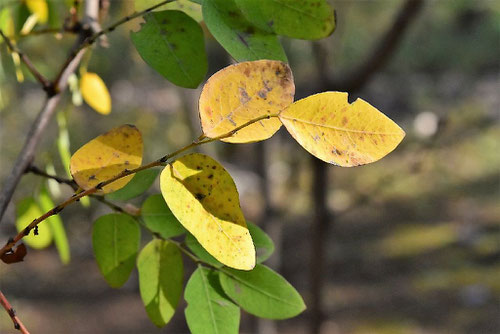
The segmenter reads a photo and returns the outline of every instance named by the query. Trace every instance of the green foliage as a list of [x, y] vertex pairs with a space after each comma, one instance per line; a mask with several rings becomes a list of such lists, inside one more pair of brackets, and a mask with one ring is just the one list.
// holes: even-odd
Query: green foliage
[[247, 221], [247, 226], [255, 246], [257, 261], [257, 263], [261, 263], [267, 260], [271, 256], [274, 251], [275, 246], [272, 240], [261, 228], [256, 225], [252, 223]]
[[139, 249], [140, 237], [140, 230], [138, 225], [134, 219], [127, 215], [123, 214], [111, 214], [102, 216], [95, 221], [92, 232], [92, 242], [95, 257], [100, 270], [105, 279], [111, 287], [117, 288], [123, 285], [127, 281], [134, 266], [136, 257]]
[[151, 320], [156, 326], [161, 327], [168, 323], [174, 313], [179, 301], [182, 292], [183, 270], [183, 264], [181, 255], [179, 250], [172, 242], [156, 239], [146, 245], [140, 253], [137, 262], [137, 267], [139, 274], [139, 279], [140, 293], [148, 315]]
[[144, 16], [146, 23], [142, 25], [140, 31], [131, 33], [131, 38], [137, 50], [146, 63], [147, 63], [167, 79], [176, 85], [189, 88], [196, 88], [204, 78], [208, 67], [206, 58], [203, 35], [202, 29], [195, 20], [183, 12], [179, 11], [162, 11], [160, 12], [153, 12]]
[[185, 311], [186, 321], [192, 334], [224, 334], [237, 333], [239, 329], [240, 311], [239, 307], [232, 302], [225, 294], [220, 285], [218, 272], [198, 265], [198, 269], [193, 273], [186, 286], [184, 297], [188, 305]]
[[122, 188], [114, 192], [107, 195], [106, 198], [112, 200], [123, 201], [127, 201], [134, 198], [139, 196], [149, 189], [155, 180], [159, 173], [159, 170], [153, 169], [148, 169], [136, 173], [129, 183]]
[[276, 319], [286, 319], [297, 315], [303, 311], [306, 307], [299, 293], [281, 276], [266, 266], [258, 264], [253, 270], [248, 272], [225, 268], [220, 275], [220, 282], [225, 293], [243, 309], [249, 313], [263, 318]]
[[311, 40], [323, 38], [329, 36], [333, 31], [335, 27], [334, 11], [326, 1], [316, 0], [270, 0], [266, 1], [254, 0], [234, 0], [246, 18], [257, 27], [265, 31], [272, 32], [277, 34], [294, 38]]
[[[62, 263], [65, 264], [69, 263], [70, 259], [70, 249], [64, 226], [62, 220], [59, 215], [53, 215], [47, 219], [47, 222], [50, 227], [55, 245], [57, 249]], [[41, 209], [46, 212], [56, 206], [50, 197], [46, 189], [42, 188], [39, 195], [38, 199], [40, 204]]]
[[171, 211], [160, 194], [156, 194], [149, 197], [145, 200], [142, 206], [141, 213], [145, 226], [153, 233], [158, 233], [161, 237], [166, 239], [183, 234], [185, 230]]
[[264, 31], [254, 26], [249, 22], [245, 18], [233, 0], [208, 0], [203, 3], [202, 9], [204, 21], [212, 34], [231, 56], [238, 61], [248, 60], [271, 59], [285, 61], [287, 60], [285, 53], [275, 34]]

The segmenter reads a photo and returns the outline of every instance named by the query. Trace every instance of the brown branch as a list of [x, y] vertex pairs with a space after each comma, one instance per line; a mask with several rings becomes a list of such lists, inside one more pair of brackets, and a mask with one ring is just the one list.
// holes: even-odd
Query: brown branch
[[378, 42], [373, 50], [365, 61], [349, 73], [342, 75], [343, 80], [333, 80], [329, 78], [325, 78], [326, 82], [326, 89], [340, 91], [353, 92], [361, 90], [372, 77], [375, 74], [384, 67], [394, 54], [403, 38], [410, 25], [420, 12], [425, 2], [424, 0], [407, 0], [401, 8], [391, 26]]
[[[70, 62], [66, 62], [61, 69], [57, 83], [54, 82], [50, 84], [50, 89], [46, 90], [48, 95], [45, 103], [31, 127], [26, 138], [25, 143], [14, 164], [12, 171], [3, 186], [0, 195], [0, 222], [6, 210], [12, 196], [20, 180], [26, 169], [32, 162], [34, 158], [37, 145], [40, 141], [41, 137], [54, 113], [56, 108], [67, 85], [68, 77], [76, 70], [85, 51], [82, 49], [72, 58]], [[92, 20], [96, 20], [98, 16], [98, 12], [92, 12], [86, 6], [84, 21]], [[82, 31], [80, 37], [77, 43], [82, 43], [86, 37]], [[88, 0], [86, 4], [92, 2], [98, 3], [98, 0]]]
[[34, 220], [13, 238], [9, 239], [7, 243], [0, 249], [0, 257], [4, 254], [12, 249], [24, 236], [29, 235], [30, 231], [36, 227], [40, 223], [51, 216], [59, 213], [66, 207], [83, 197], [92, 195], [113, 182], [126, 176], [131, 175], [143, 170], [163, 165], [169, 160], [183, 152], [192, 148], [215, 141], [230, 137], [240, 130], [250, 125], [265, 119], [269, 119], [273, 117], [278, 117], [278, 114], [271, 114], [258, 117], [247, 122], [220, 136], [209, 138], [202, 134], [198, 139], [187, 145], [152, 162], [130, 170], [126, 169], [117, 175], [96, 185], [92, 188], [79, 192], [77, 192], [65, 201], [48, 211], [46, 213]]
[[29, 334], [29, 332], [16, 314], [15, 310], [13, 308], [8, 301], [4, 294], [0, 291], [0, 303], [7, 312], [11, 318], [13, 322], [14, 326], [14, 328], [18, 330], [22, 333], [25, 334]]
[[18, 54], [21, 60], [28, 69], [31, 74], [39, 81], [42, 86], [44, 90], [48, 90], [51, 84], [35, 67], [27, 55], [23, 52], [11, 41], [9, 37], [8, 38], [0, 28], [0, 34], [7, 46], [10, 52]]

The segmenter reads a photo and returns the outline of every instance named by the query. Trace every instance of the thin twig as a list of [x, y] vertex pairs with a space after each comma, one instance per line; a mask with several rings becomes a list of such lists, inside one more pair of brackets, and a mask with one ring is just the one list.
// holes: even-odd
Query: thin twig
[[9, 50], [14, 53], [18, 54], [21, 60], [25, 65], [33, 76], [39, 81], [42, 86], [44, 90], [48, 90], [51, 85], [49, 81], [38, 71], [30, 60], [28, 56], [17, 47], [10, 39], [10, 38], [6, 36], [0, 28], [0, 34], [5, 42]]
[[30, 173], [54, 180], [59, 183], [62, 184], [66, 184], [73, 188], [75, 191], [79, 188], [78, 187], [74, 180], [70, 179], [68, 179], [49, 174], [37, 167], [33, 165], [31, 165], [26, 169], [25, 173]]
[[17, 242], [30, 233], [30, 231], [47, 218], [60, 212], [66, 207], [83, 197], [94, 194], [113, 182], [126, 176], [131, 175], [143, 170], [163, 165], [164, 163], [183, 152], [192, 148], [215, 141], [227, 138], [232, 136], [240, 130], [250, 125], [265, 119], [268, 119], [280, 116], [277, 114], [270, 114], [261, 116], [247, 122], [222, 135], [216, 137], [210, 138], [205, 137], [205, 135], [200, 136], [201, 139], [196, 140], [189, 144], [152, 162], [130, 170], [126, 169], [117, 175], [100, 183], [95, 186], [84, 191], [77, 192], [65, 201], [48, 211], [46, 213], [34, 220], [13, 238], [8, 241], [0, 250], [0, 257], [15, 246]]
[[29, 334], [29, 332], [16, 314], [16, 312], [8, 301], [4, 294], [0, 291], [0, 303], [7, 312], [11, 318], [13, 322], [14, 326], [14, 328], [18, 330], [22, 333], [25, 334]]

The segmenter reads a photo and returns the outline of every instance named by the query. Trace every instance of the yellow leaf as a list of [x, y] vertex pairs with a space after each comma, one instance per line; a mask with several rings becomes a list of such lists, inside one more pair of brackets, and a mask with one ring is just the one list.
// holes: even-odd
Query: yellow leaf
[[42, 23], [46, 23], [48, 19], [49, 12], [48, 10], [48, 6], [46, 0], [26, 0], [26, 5], [30, 12], [37, 15], [38, 21], [38, 22]]
[[107, 88], [103, 80], [95, 73], [87, 72], [83, 74], [80, 80], [80, 88], [82, 96], [86, 103], [98, 112], [105, 115], [111, 113], [111, 98]]
[[361, 98], [349, 105], [347, 98], [349, 94], [341, 92], [325, 92], [310, 96], [295, 102], [280, 114], [280, 119], [294, 139], [309, 152], [323, 161], [345, 167], [351, 167], [370, 163], [380, 159], [395, 149], [405, 135], [404, 131], [390, 119]]
[[[83, 146], [71, 157], [70, 164], [70, 171], [75, 181], [81, 188], [86, 190], [94, 187], [100, 183], [109, 179], [119, 174], [126, 169], [133, 169], [139, 167], [142, 162], [143, 143], [141, 134], [135, 126], [131, 125], [122, 125], [92, 140]], [[117, 190], [123, 187], [132, 179], [133, 175], [129, 175], [103, 187], [101, 193], [109, 193]]]
[[[279, 61], [259, 60], [260, 61], [244, 62], [226, 67], [215, 74], [209, 79], [203, 88], [199, 102], [199, 112], [203, 131], [206, 136], [212, 138], [222, 135], [247, 122], [260, 116], [277, 114], [293, 102], [295, 88], [291, 71], [287, 64]], [[259, 141], [271, 137], [281, 126], [281, 122], [276, 117], [269, 119], [263, 120], [242, 129], [232, 136], [221, 140], [233, 143], [242, 143]]]
[[[19, 233], [26, 227], [35, 219], [41, 216], [43, 213], [33, 198], [26, 198], [20, 202], [17, 206], [17, 212], [16, 227]], [[38, 225], [38, 235], [35, 235], [33, 229], [28, 235], [23, 238], [28, 246], [35, 249], [42, 249], [47, 247], [51, 244], [52, 240], [52, 234], [51, 230], [49, 226], [46, 222], [42, 222], [42, 223]]]
[[161, 174], [160, 181], [160, 186], [162, 194], [172, 212], [181, 223], [198, 241], [209, 253], [222, 263], [233, 268], [243, 270], [251, 270], [255, 265], [256, 256], [255, 249], [240, 207], [238, 193], [234, 182], [229, 174], [218, 162], [203, 154], [194, 153], [184, 156], [165, 167]]

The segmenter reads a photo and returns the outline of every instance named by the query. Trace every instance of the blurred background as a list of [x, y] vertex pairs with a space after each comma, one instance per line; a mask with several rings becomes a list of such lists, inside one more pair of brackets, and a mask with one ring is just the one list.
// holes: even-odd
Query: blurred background
[[[283, 39], [295, 80], [298, 98], [326, 90], [349, 90], [351, 99], [362, 97], [402, 126], [407, 135], [402, 144], [387, 157], [371, 165], [347, 169], [329, 165], [312, 158], [283, 129], [263, 143], [237, 145], [213, 143], [199, 149], [221, 162], [236, 180], [244, 216], [269, 232], [278, 249], [268, 263], [300, 291], [309, 308], [298, 317], [283, 321], [263, 321], [242, 312], [241, 333], [316, 333], [329, 334], [464, 333], [491, 334], [500, 332], [500, 80], [500, 0], [446, 0], [422, 1], [384, 0], [334, 0], [338, 27], [332, 37], [316, 42]], [[110, 289], [100, 275], [91, 250], [91, 222], [111, 209], [93, 200], [89, 208], [75, 203], [61, 214], [68, 233], [72, 255], [70, 265], [62, 265], [54, 247], [41, 251], [30, 251], [24, 262], [8, 266], [0, 262], [0, 286], [26, 325], [34, 333], [187, 333], [183, 299], [171, 323], [159, 331], [148, 319], [139, 294], [136, 271], [122, 289]], [[109, 48], [95, 47], [87, 69], [100, 75], [110, 90], [114, 108], [108, 117], [98, 114], [85, 105], [74, 107], [67, 93], [58, 110], [66, 119], [72, 153], [95, 136], [124, 123], [134, 124], [143, 132], [146, 162], [193, 141], [200, 133], [196, 102], [201, 89], [189, 90], [172, 85], [144, 63], [129, 40], [129, 31], [138, 28], [138, 19], [108, 34]], [[44, 92], [30, 79], [18, 84], [11, 59], [2, 45], [0, 80], [0, 179], [3, 184], [24, 141], [25, 134], [44, 101]], [[18, 43], [44, 75], [53, 78], [73, 42], [73, 36], [59, 39], [52, 35], [25, 38]], [[66, 175], [56, 145], [59, 129], [54, 118], [39, 145], [35, 166], [53, 165], [58, 175]], [[14, 233], [15, 203], [37, 191], [45, 180], [33, 175], [25, 175], [0, 226], [1, 243]], [[207, 36], [210, 74], [231, 63], [231, 59], [213, 39]], [[104, 26], [134, 10], [132, 1], [112, 1]], [[16, 333], [6, 312], [0, 311], [0, 333]], [[70, 188], [61, 186], [58, 201], [72, 194]], [[186, 280], [195, 266], [186, 258]], [[157, 181], [148, 193], [159, 193]], [[130, 202], [140, 207], [144, 196]]]

